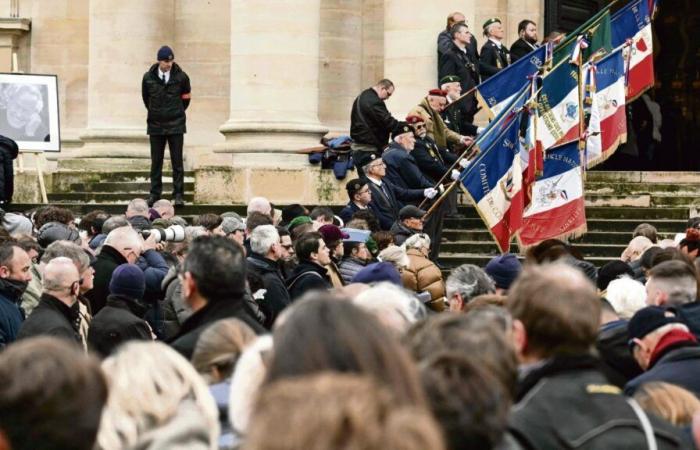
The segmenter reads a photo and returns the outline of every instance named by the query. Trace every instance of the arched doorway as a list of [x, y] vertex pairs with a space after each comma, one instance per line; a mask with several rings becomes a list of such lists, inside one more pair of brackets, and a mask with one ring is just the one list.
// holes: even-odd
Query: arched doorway
[[[654, 39], [654, 59], [656, 75], [656, 87], [648, 91], [643, 98], [638, 99], [628, 106], [628, 143], [618, 149], [617, 153], [595, 169], [605, 170], [700, 171], [700, 41], [696, 32], [700, 29], [700, 2], [696, 0], [663, 0], [653, 23]], [[545, 0], [545, 30], [570, 31], [587, 19], [607, 1], [557, 0]], [[652, 113], [655, 103], [660, 108], [661, 126]], [[615, 9], [625, 5], [623, 0]]]

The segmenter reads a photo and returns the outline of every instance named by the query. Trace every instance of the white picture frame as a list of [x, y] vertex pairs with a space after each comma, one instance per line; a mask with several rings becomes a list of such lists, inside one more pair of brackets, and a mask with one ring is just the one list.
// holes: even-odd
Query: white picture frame
[[20, 150], [38, 150], [48, 152], [60, 152], [60, 128], [57, 75], [48, 75], [9, 73], [0, 73], [0, 134], [10, 138], [16, 141]]

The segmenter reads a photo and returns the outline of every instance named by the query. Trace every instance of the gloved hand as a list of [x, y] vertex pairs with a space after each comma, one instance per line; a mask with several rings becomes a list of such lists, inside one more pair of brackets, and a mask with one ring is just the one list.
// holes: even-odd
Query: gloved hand
[[438, 192], [439, 194], [443, 194], [445, 192], [445, 188], [444, 185], [440, 184], [438, 188]]
[[477, 134], [481, 134], [485, 129], [485, 127], [477, 127]]
[[465, 169], [469, 166], [471, 162], [465, 157], [466, 158], [462, 158], [459, 162], [459, 166], [464, 169]]
[[460, 171], [456, 169], [453, 169], [451, 172], [451, 178], [453, 181], [457, 181], [459, 179], [460, 175]]
[[433, 199], [438, 193], [438, 192], [436, 189], [432, 188], [426, 188], [424, 191], [424, 196], [429, 199]]

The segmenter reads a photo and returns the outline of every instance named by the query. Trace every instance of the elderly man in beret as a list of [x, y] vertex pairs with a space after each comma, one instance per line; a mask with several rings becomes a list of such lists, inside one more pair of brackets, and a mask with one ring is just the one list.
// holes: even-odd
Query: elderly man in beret
[[487, 39], [482, 47], [479, 66], [482, 81], [484, 81], [506, 67], [510, 64], [510, 57], [508, 49], [502, 42], [504, 35], [504, 30], [499, 18], [491, 18], [486, 21], [483, 26], [483, 34]]
[[421, 117], [425, 122], [427, 134], [440, 148], [447, 148], [448, 144], [455, 145], [461, 144], [467, 146], [473, 142], [473, 138], [469, 136], [464, 136], [449, 129], [440, 115], [443, 111], [447, 103], [447, 93], [441, 89], [433, 89], [429, 91], [427, 96], [423, 98], [421, 102], [409, 112], [408, 116], [415, 115]]
[[432, 187], [434, 183], [423, 174], [411, 154], [415, 147], [416, 139], [411, 126], [405, 122], [400, 122], [398, 127], [396, 127], [392, 134], [392, 141], [387, 149], [383, 154], [382, 158], [387, 167], [387, 178], [391, 183], [404, 189], [424, 189]]
[[[471, 136], [477, 135], [481, 130], [477, 126], [473, 124], [474, 113], [470, 112], [464, 99], [460, 99], [462, 93], [462, 89], [459, 76], [453, 75], [447, 75], [440, 80], [440, 88], [446, 92], [447, 105], [441, 114], [443, 120], [448, 128], [456, 133]], [[456, 146], [447, 146], [453, 151], [460, 149], [461, 145]], [[457, 100], [458, 104], [449, 106]]]

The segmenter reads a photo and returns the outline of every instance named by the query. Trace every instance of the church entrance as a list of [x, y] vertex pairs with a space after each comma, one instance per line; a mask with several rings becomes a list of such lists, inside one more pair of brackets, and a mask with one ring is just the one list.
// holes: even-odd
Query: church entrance
[[[663, 0], [653, 23], [656, 86], [628, 106], [628, 143], [620, 147], [613, 157], [593, 170], [696, 171], [700, 171], [700, 39], [697, 34], [700, 29], [700, 2], [696, 0]], [[566, 0], [545, 0], [545, 32], [556, 31], [570, 32], [592, 15], [607, 2], [602, 1]]]

